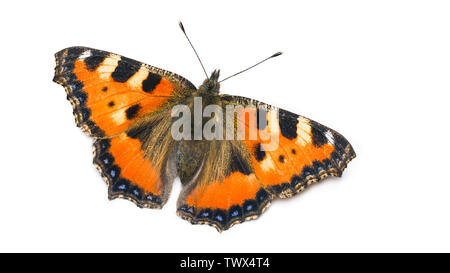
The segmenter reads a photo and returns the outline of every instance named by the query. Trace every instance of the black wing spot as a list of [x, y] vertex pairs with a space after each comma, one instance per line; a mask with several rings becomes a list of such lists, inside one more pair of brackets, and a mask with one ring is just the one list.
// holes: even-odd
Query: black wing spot
[[80, 47], [72, 47], [67, 50], [67, 57], [66, 55], [67, 61], [73, 61], [81, 55], [85, 49], [84, 49]]
[[114, 101], [110, 101], [108, 104], [109, 107], [113, 107], [115, 105]]
[[146, 92], [151, 93], [156, 87], [160, 82], [162, 78], [160, 75], [153, 73], [149, 72], [148, 76], [147, 77], [142, 83], [142, 88], [144, 92]]
[[282, 155], [280, 155], [279, 158], [279, 162], [284, 163], [285, 161], [285, 157]]
[[104, 87], [101, 89], [103, 92], [107, 92], [108, 88], [109, 87], [104, 86], [106, 87]]
[[95, 71], [100, 64], [104, 61], [105, 57], [106, 56], [102, 56], [94, 55], [96, 56], [91, 56], [86, 58], [84, 61], [86, 65], [86, 68], [90, 71]]
[[328, 129], [324, 126], [316, 122], [310, 120], [311, 132], [313, 143], [315, 146], [319, 147], [329, 142], [325, 134], [327, 130]]
[[260, 162], [261, 161], [265, 158], [266, 154], [264, 150], [261, 149], [261, 144], [259, 143], [255, 148], [254, 155], [256, 159], [256, 160]]
[[297, 125], [298, 121], [297, 118], [298, 116], [282, 109], [280, 109], [279, 112], [279, 124], [281, 132], [281, 134], [285, 137], [289, 139], [295, 139], [297, 136]]
[[293, 150], [292, 148], [291, 153], [295, 155], [296, 154], [296, 150], [294, 148]]
[[137, 116], [139, 109], [140, 111], [141, 106], [138, 104], [136, 104], [130, 107], [126, 110], [126, 116], [128, 120], [135, 118]]
[[111, 76], [115, 81], [123, 83], [125, 82], [138, 71], [140, 66], [138, 62], [124, 57], [122, 57], [114, 71], [111, 75]]

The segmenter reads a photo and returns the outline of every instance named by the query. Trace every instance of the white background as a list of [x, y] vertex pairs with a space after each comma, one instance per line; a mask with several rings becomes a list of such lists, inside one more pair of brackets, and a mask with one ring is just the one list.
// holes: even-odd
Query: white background
[[[450, 3], [446, 1], [255, 1], [128, 1], [24, 1], [2, 2], [0, 9], [1, 41], [0, 62], [1, 78], [0, 251], [53, 251], [234, 252], [381, 252], [450, 251], [450, 180], [448, 176], [449, 161], [450, 24]], [[357, 154], [341, 178], [328, 179], [291, 199], [277, 201], [257, 220], [238, 225], [220, 234], [213, 227], [193, 225], [176, 216], [175, 202], [182, 185], [176, 180], [170, 200], [162, 210], [140, 209], [127, 200], [108, 201], [106, 185], [92, 164], [92, 141], [75, 126], [72, 110], [62, 87], [53, 82], [54, 53], [68, 46], [81, 45], [110, 51], [179, 73], [198, 85], [203, 81], [204, 75], [193, 53], [178, 26], [180, 19], [209, 71], [219, 67], [224, 77], [280, 50], [285, 54], [222, 84], [222, 92], [251, 97], [314, 119], [340, 132], [352, 143]]]

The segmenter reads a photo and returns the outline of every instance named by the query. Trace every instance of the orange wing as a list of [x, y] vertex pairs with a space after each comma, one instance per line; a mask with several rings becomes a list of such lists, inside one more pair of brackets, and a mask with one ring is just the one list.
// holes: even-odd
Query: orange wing
[[[303, 190], [308, 185], [329, 176], [340, 176], [347, 165], [356, 155], [350, 143], [341, 135], [335, 131], [307, 118], [257, 101], [242, 97], [228, 96], [224, 95], [224, 99], [238, 105], [246, 107], [241, 111], [248, 111], [249, 106], [257, 117], [253, 121], [259, 120], [253, 124], [243, 117], [238, 120], [246, 125], [241, 127], [247, 129], [256, 126], [258, 134], [256, 140], [244, 140], [245, 145], [251, 156], [251, 164], [258, 179], [271, 193], [281, 198], [290, 197]], [[272, 150], [262, 150], [267, 141], [278, 138], [278, 146]]]
[[[173, 73], [114, 54], [94, 49], [82, 47], [71, 47], [56, 53], [56, 64], [54, 81], [64, 86], [69, 100], [72, 104], [77, 125], [96, 140], [94, 144], [94, 163], [106, 180], [109, 187], [109, 198], [113, 199], [119, 197], [129, 199], [141, 207], [159, 208], [166, 202], [174, 177], [166, 168], [173, 150], [173, 145], [169, 145], [165, 141], [166, 149], [159, 149], [159, 153], [151, 158], [152, 152], [147, 147], [152, 147], [157, 151], [162, 142], [155, 143], [154, 139], [170, 141], [167, 131], [168, 121], [151, 119], [152, 115], [168, 109], [164, 106], [173, 99], [195, 90], [195, 86], [184, 78]], [[170, 120], [170, 114], [162, 115]]]
[[[336, 132], [318, 123], [298, 115], [247, 98], [223, 95], [223, 103], [243, 106], [236, 113], [237, 124], [236, 129], [246, 139], [241, 141], [233, 140], [219, 141], [217, 145], [210, 144], [207, 154], [200, 170], [193, 180], [186, 184], [178, 202], [178, 215], [194, 224], [208, 224], [214, 226], [220, 231], [225, 230], [236, 224], [259, 216], [275, 197], [284, 198], [292, 196], [300, 191], [313, 182], [317, 182], [328, 176], [340, 176], [350, 160], [356, 157], [353, 149], [346, 139]], [[209, 178], [208, 173], [224, 173], [217, 178]], [[273, 139], [277, 139], [275, 146], [268, 145]], [[225, 152], [212, 156], [213, 151], [224, 151]], [[253, 140], [252, 131], [257, 133]], [[270, 148], [272, 150], [265, 150], [260, 147]]]
[[159, 109], [172, 97], [176, 96], [176, 93], [181, 93], [196, 89], [194, 85], [187, 80], [176, 74], [115, 54], [85, 47], [71, 47], [56, 53], [56, 64], [54, 81], [64, 86], [69, 100], [72, 104], [77, 125], [90, 135], [96, 137], [112, 136], [121, 133], [131, 126], [138, 118]]
[[161, 208], [167, 200], [171, 189], [171, 185], [175, 176], [166, 170], [165, 166], [169, 165], [171, 151], [167, 151], [167, 155], [162, 166], [157, 166], [145, 156], [145, 152], [142, 148], [142, 143], [139, 138], [130, 133], [121, 133], [115, 137], [108, 139], [98, 139], [94, 144], [94, 164], [105, 179], [108, 185], [108, 195], [109, 199], [122, 198], [128, 199], [140, 207], [157, 208]]
[[[241, 150], [240, 145], [235, 146], [231, 141], [210, 144], [210, 149], [221, 150], [225, 150], [224, 154], [218, 158], [210, 153], [206, 156], [198, 176], [184, 186], [178, 201], [178, 215], [194, 224], [207, 224], [213, 226], [219, 231], [225, 230], [237, 223], [257, 218], [270, 204], [272, 197], [270, 193], [266, 191], [259, 181]], [[220, 166], [216, 165], [211, 168], [205, 166], [213, 162], [225, 162]], [[215, 144], [226, 146], [222, 147], [214, 146]]]

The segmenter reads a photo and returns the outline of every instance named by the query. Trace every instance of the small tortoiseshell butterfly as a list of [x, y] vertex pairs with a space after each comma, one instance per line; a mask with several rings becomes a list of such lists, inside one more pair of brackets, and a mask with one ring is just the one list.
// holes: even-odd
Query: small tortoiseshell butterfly
[[[194, 224], [208, 224], [220, 231], [225, 230], [237, 223], [256, 218], [265, 210], [273, 199], [290, 197], [302, 191], [310, 184], [329, 176], [340, 176], [350, 160], [356, 157], [353, 148], [345, 138], [335, 131], [307, 118], [248, 98], [219, 94], [219, 71], [214, 71], [198, 89], [191, 82], [176, 74], [116, 54], [85, 47], [70, 47], [55, 54], [56, 62], [54, 81], [63, 86], [73, 107], [76, 123], [85, 133], [94, 138], [94, 163], [108, 184], [109, 199], [126, 198], [140, 207], [161, 208], [168, 199], [174, 179], [178, 176], [183, 186], [177, 205], [178, 215]], [[220, 140], [174, 139], [170, 129], [176, 120], [171, 109], [177, 105], [185, 105], [193, 112], [195, 97], [202, 99], [202, 107], [213, 104], [224, 109], [228, 106], [239, 106], [233, 116], [235, 122], [244, 126], [233, 125], [233, 134], [240, 129], [246, 137], [252, 125], [258, 133], [256, 138], [232, 139]], [[267, 150], [261, 149], [268, 136], [276, 136], [278, 141], [277, 149]], [[201, 125], [206, 123], [203, 115]]]

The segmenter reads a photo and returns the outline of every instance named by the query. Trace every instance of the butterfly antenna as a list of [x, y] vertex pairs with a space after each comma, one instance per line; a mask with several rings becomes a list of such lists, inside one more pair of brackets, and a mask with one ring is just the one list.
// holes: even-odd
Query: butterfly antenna
[[232, 75], [231, 75], [220, 81], [219, 82], [219, 83], [224, 81], [228, 79], [244, 72], [264, 62], [270, 59], [281, 55], [282, 53], [283, 52], [278, 52], [265, 59], [245, 69]]
[[179, 25], [180, 27], [188, 41], [196, 55], [200, 63], [205, 74], [207, 78], [208, 79], [209, 79], [208, 75], [202, 62], [198, 54], [190, 40], [186, 33], [183, 25], [181, 21], [180, 20]]

